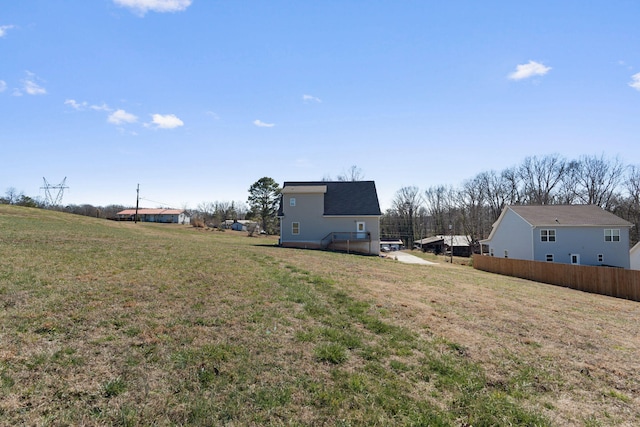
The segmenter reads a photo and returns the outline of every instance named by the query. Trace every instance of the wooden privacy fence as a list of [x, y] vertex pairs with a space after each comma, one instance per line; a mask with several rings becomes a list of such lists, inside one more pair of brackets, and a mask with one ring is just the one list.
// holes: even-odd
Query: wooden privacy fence
[[640, 302], [640, 271], [608, 267], [585, 266], [535, 261], [522, 260], [476, 255], [473, 259], [473, 267], [480, 270], [566, 287], [587, 292], [631, 300]]

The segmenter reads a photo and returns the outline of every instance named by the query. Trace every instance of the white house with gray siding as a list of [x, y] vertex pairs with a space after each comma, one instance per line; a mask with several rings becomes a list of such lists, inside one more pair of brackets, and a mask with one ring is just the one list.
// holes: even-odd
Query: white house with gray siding
[[370, 254], [380, 254], [380, 221], [381, 213], [374, 181], [341, 181], [337, 182], [325, 181], [311, 182], [285, 182], [281, 191], [281, 200], [278, 214], [280, 221], [280, 244], [285, 247], [340, 250]]
[[506, 206], [496, 221], [488, 238], [481, 241], [483, 252], [491, 256], [538, 261], [597, 266], [610, 266], [630, 269], [629, 245], [629, 230], [632, 224], [598, 206], [590, 205], [540, 205], [536, 206]]

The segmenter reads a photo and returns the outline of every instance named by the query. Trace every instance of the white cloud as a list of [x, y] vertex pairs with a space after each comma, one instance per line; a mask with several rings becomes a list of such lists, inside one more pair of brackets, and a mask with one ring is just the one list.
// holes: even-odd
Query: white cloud
[[26, 71], [27, 77], [22, 80], [23, 89], [27, 94], [32, 95], [43, 95], [47, 93], [45, 88], [39, 85], [37, 76], [33, 72]]
[[15, 28], [15, 26], [13, 25], [4, 25], [0, 26], [0, 38], [2, 38], [7, 35], [7, 30], [9, 30]]
[[134, 123], [138, 121], [138, 117], [121, 109], [116, 110], [116, 111], [109, 115], [107, 121], [112, 124], [119, 125], [126, 123]]
[[275, 124], [266, 123], [261, 121], [262, 120], [256, 120], [252, 123], [256, 126], [261, 127], [265, 127], [270, 128], [275, 126]]
[[632, 76], [632, 82], [629, 83], [629, 86], [639, 91], [640, 91], [640, 73], [637, 73]]
[[144, 16], [149, 11], [161, 13], [168, 12], [178, 12], [186, 10], [191, 4], [192, 0], [113, 0], [116, 5], [123, 7], [129, 8], [139, 15]]
[[6, 90], [7, 86], [6, 82], [2, 80], [0, 80], [0, 92], [4, 92]]
[[551, 67], [548, 67], [540, 63], [530, 60], [527, 64], [523, 64], [517, 65], [516, 69], [513, 73], [509, 74], [508, 78], [514, 80], [519, 80], [529, 78], [535, 76], [542, 76], [548, 73], [551, 69]]
[[110, 107], [106, 104], [104, 103], [100, 105], [91, 105], [89, 108], [95, 111], [108, 111], [106, 112], [112, 111]]
[[104, 103], [100, 105], [92, 104], [91, 106], [87, 101], [79, 102], [73, 99], [67, 99], [63, 104], [68, 105], [74, 109], [80, 111], [84, 111], [88, 109], [95, 111], [101, 111], [110, 112], [113, 110]]
[[304, 102], [314, 102], [321, 103], [322, 101], [322, 100], [314, 96], [306, 94], [304, 94], [302, 98]]
[[68, 105], [77, 110], [82, 110], [86, 108], [87, 107], [87, 103], [85, 102], [79, 103], [76, 101], [72, 99], [68, 99], [63, 103], [66, 105]]
[[185, 123], [173, 114], [162, 115], [160, 114], [152, 114], [152, 125], [154, 125], [160, 129], [172, 129], [183, 126]]

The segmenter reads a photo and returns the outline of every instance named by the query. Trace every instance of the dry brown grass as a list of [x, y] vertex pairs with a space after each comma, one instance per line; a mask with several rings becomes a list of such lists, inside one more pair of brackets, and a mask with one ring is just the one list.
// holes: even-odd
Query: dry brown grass
[[206, 233], [192, 227], [108, 222], [69, 215], [0, 205], [0, 425], [498, 425], [640, 425], [639, 398], [640, 304], [476, 271], [469, 267], [447, 264], [431, 266], [406, 265], [373, 257], [277, 248], [273, 238], [248, 238], [245, 233]]
[[498, 385], [510, 382], [524, 370], [531, 370], [531, 377], [522, 379], [522, 387], [534, 390], [535, 398], [551, 421], [560, 425], [640, 425], [640, 303], [576, 291], [570, 289], [477, 271], [460, 265], [462, 261], [453, 264], [443, 263], [433, 266], [404, 265], [391, 261], [382, 268], [362, 267], [355, 257], [349, 268], [325, 262], [314, 262], [312, 255], [300, 251], [297, 262], [316, 272], [338, 278], [339, 282], [351, 284], [363, 298], [372, 298], [387, 309], [396, 323], [421, 333], [426, 339], [440, 337], [460, 345], [465, 355], [482, 366], [490, 382]]

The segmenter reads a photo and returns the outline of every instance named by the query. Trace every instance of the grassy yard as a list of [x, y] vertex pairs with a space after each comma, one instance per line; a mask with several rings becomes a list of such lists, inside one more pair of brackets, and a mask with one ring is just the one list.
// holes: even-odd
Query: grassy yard
[[0, 205], [0, 425], [194, 425], [469, 426], [524, 425], [627, 426], [640, 424], [640, 304], [476, 271], [465, 265], [442, 263], [431, 266], [407, 265], [382, 258], [279, 248], [271, 237], [247, 237], [245, 233], [206, 231], [185, 226], [120, 223], [40, 210]]

